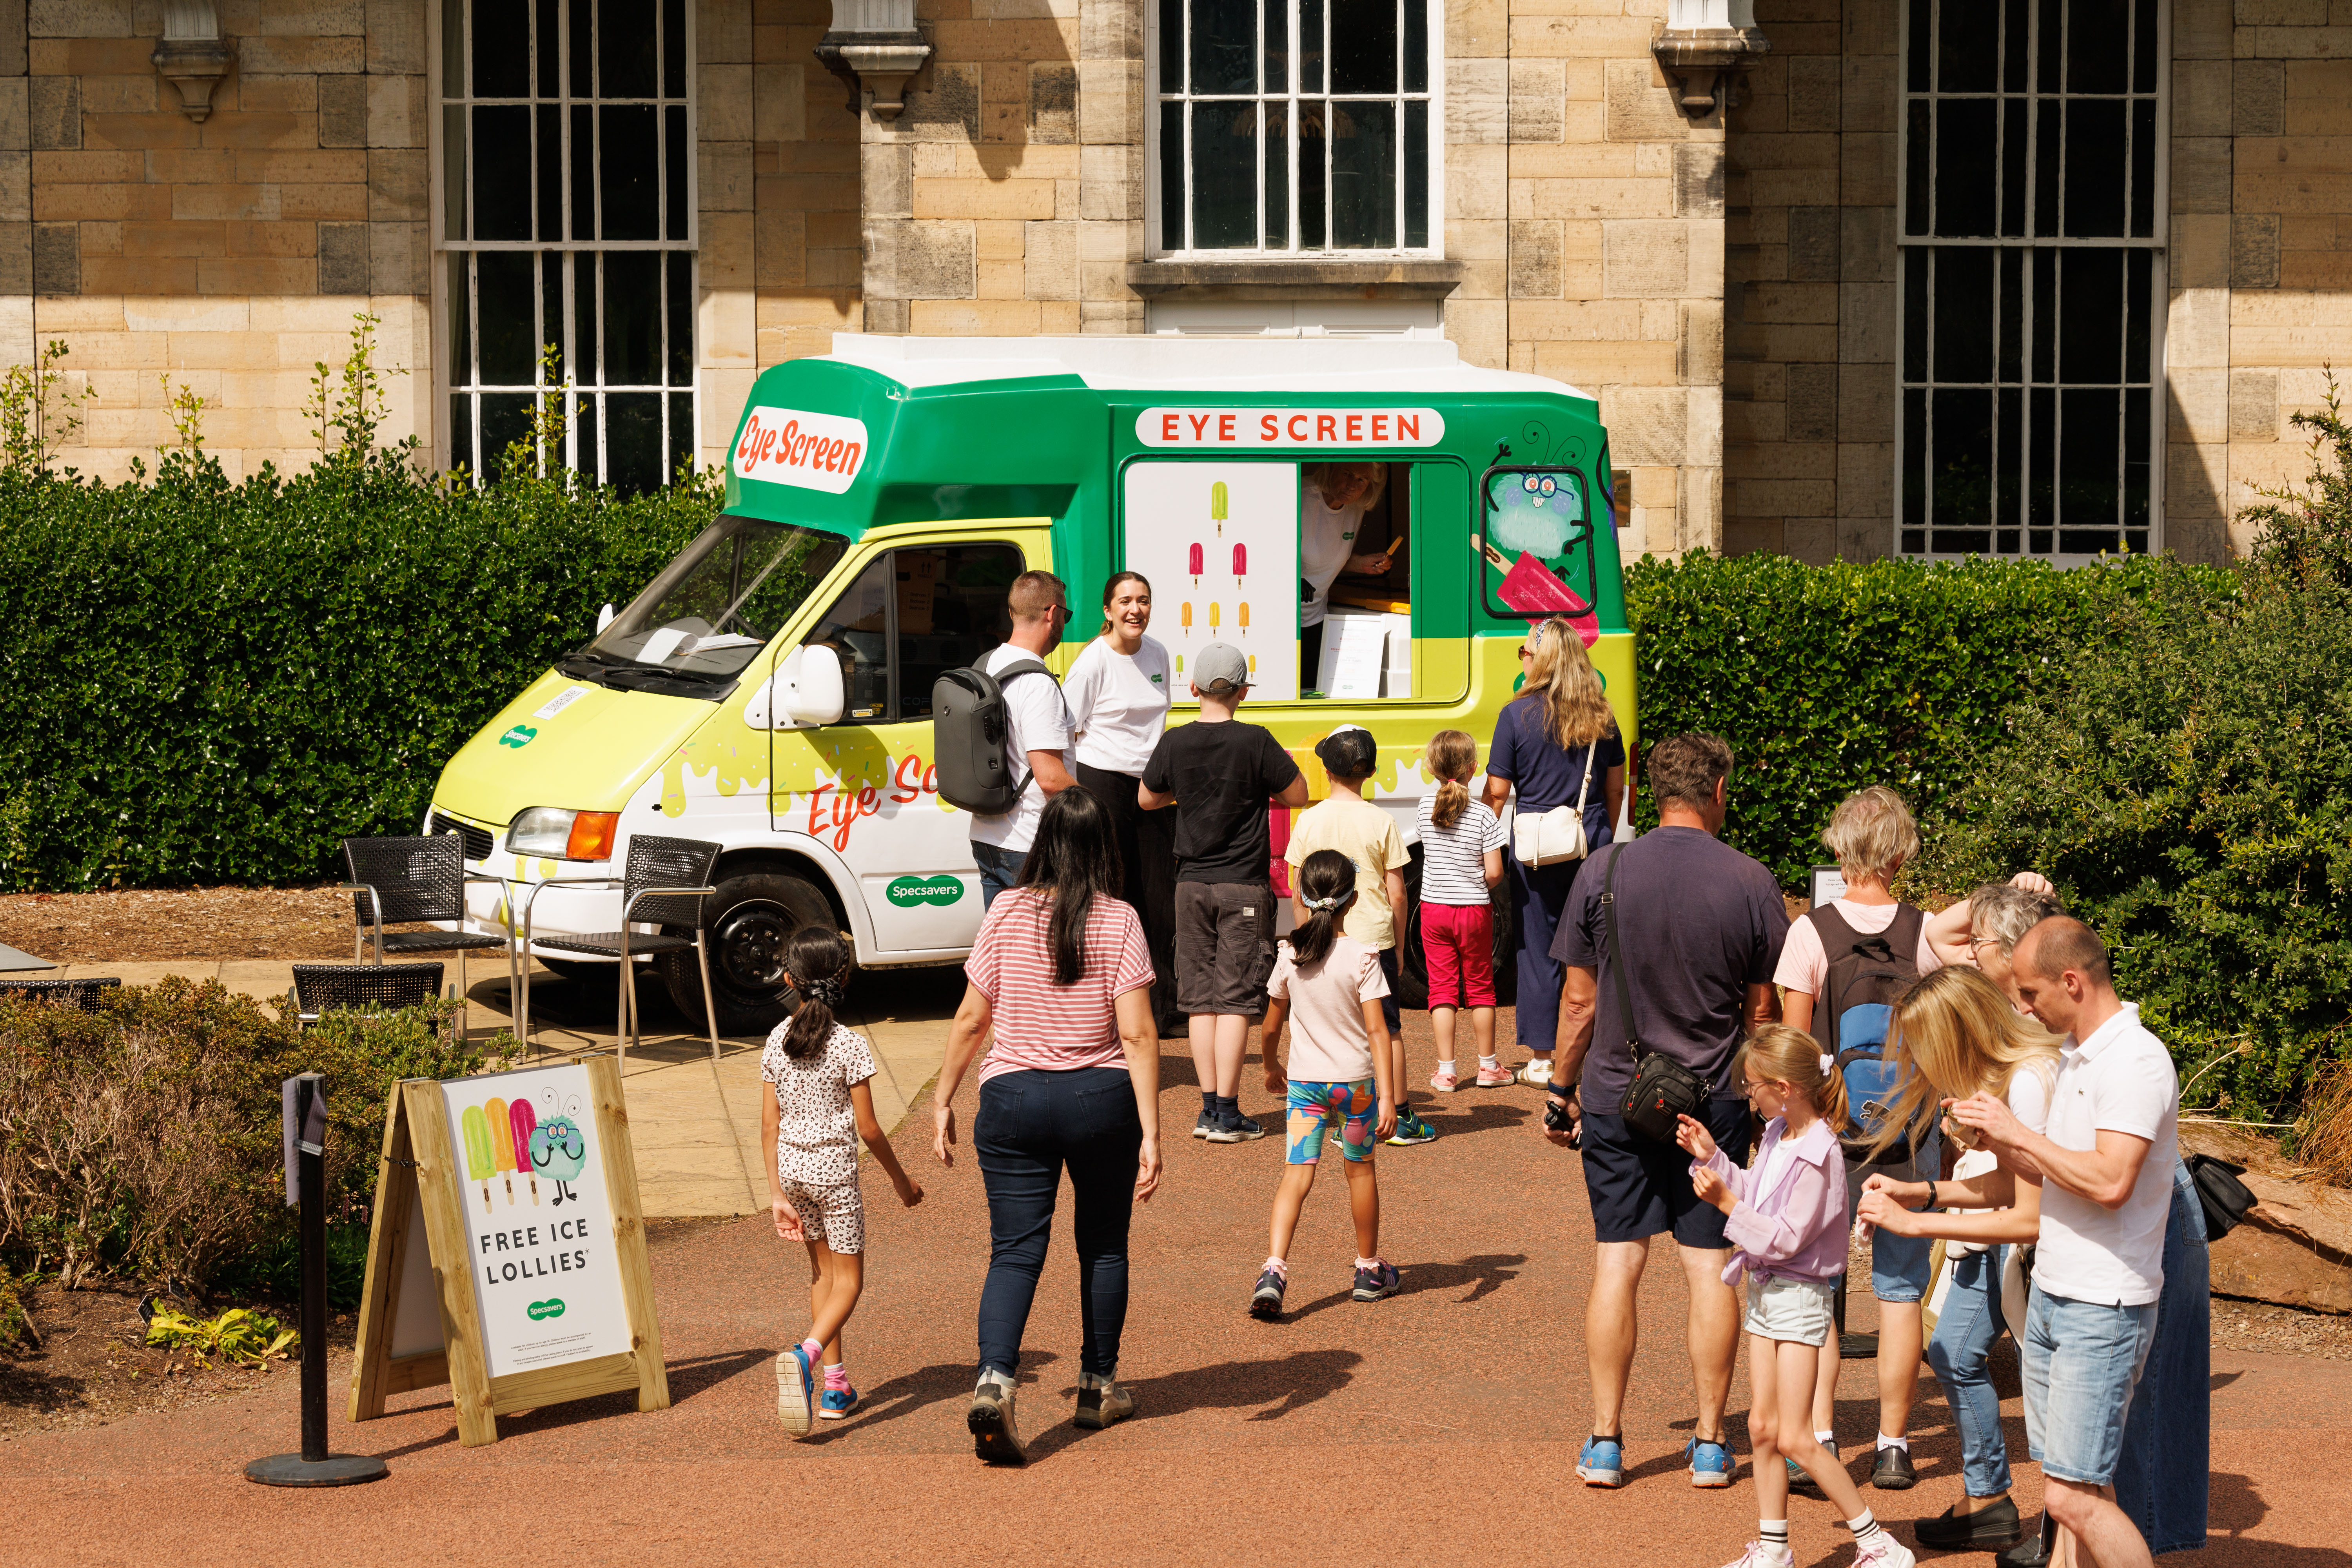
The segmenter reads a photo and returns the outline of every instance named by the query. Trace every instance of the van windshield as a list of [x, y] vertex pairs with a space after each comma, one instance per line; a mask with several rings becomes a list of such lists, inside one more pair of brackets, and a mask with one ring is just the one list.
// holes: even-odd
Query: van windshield
[[559, 663], [564, 673], [611, 686], [693, 695], [719, 695], [766, 645], [849, 548], [845, 538], [802, 527], [727, 514], [710, 525], [586, 647]]

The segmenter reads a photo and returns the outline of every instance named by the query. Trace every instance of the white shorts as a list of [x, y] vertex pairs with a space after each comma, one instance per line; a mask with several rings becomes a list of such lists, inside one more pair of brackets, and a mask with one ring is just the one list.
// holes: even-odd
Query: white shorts
[[800, 1219], [807, 1239], [823, 1243], [835, 1254], [862, 1254], [864, 1239], [862, 1195], [858, 1182], [819, 1185], [780, 1177], [782, 1192]]
[[1746, 1310], [1743, 1327], [1746, 1333], [1777, 1342], [1801, 1343], [1816, 1347], [1823, 1346], [1833, 1325], [1835, 1283], [1787, 1278], [1760, 1278], [1751, 1273], [1746, 1279]]

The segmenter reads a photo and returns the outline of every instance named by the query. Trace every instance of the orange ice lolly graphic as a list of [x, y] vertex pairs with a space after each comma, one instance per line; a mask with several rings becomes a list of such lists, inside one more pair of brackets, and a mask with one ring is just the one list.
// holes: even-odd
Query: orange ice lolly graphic
[[1247, 602], [1242, 602], [1238, 606], [1238, 625], [1242, 632], [1245, 636], [1250, 625], [1250, 613]]
[[532, 1203], [536, 1205], [539, 1202], [534, 1168], [530, 1152], [530, 1139], [536, 1129], [535, 1112], [528, 1100], [519, 1099], [509, 1103], [509, 1111], [512, 1143], [517, 1167], [527, 1176]]
[[484, 1105], [484, 1112], [490, 1136], [494, 1167], [504, 1174], [506, 1193], [510, 1207], [513, 1202], [512, 1174], [518, 1167], [511, 1134], [511, 1122], [508, 1105], [501, 1098], [494, 1097]]
[[496, 1169], [488, 1126], [481, 1106], [467, 1107], [461, 1115], [461, 1133], [465, 1143], [468, 1181], [481, 1181], [486, 1215], [490, 1212], [488, 1183]]
[[1524, 551], [1513, 563], [1493, 546], [1481, 539], [1476, 545], [1489, 564], [1507, 573], [1496, 592], [1507, 605], [1534, 621], [1559, 615], [1571, 622], [1587, 648], [1598, 641], [1597, 611], [1580, 598], [1538, 560]]
[[1192, 602], [1184, 602], [1181, 605], [1180, 615], [1181, 626], [1188, 633], [1192, 627], [1193, 619]]

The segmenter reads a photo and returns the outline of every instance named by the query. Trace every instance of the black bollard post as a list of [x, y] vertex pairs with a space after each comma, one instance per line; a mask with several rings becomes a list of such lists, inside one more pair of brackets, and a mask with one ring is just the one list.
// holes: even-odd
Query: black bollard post
[[299, 1199], [302, 1290], [299, 1323], [301, 1348], [301, 1452], [254, 1460], [244, 1468], [247, 1479], [262, 1484], [296, 1487], [349, 1485], [383, 1478], [389, 1471], [382, 1460], [372, 1456], [333, 1456], [328, 1445], [326, 1331], [327, 1296], [323, 1166], [324, 1107], [322, 1078], [306, 1073], [283, 1085], [289, 1201]]

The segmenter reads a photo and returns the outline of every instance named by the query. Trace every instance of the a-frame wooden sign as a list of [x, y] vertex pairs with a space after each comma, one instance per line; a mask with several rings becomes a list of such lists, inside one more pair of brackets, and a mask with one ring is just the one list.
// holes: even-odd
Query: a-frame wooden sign
[[348, 1412], [354, 1423], [381, 1416], [391, 1394], [450, 1384], [463, 1446], [496, 1442], [497, 1415], [631, 1388], [643, 1412], [670, 1404], [620, 1071], [611, 1056], [583, 1060], [441, 1082], [404, 1079], [391, 1099], [378, 1180]]

